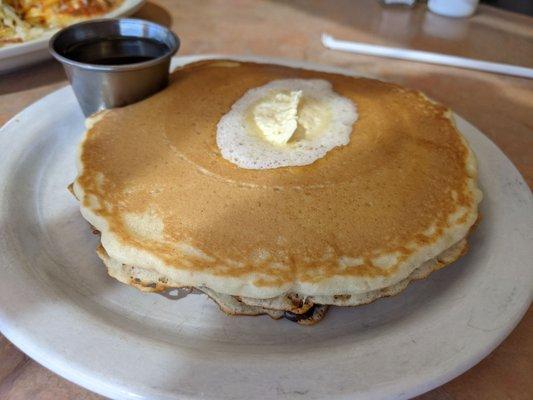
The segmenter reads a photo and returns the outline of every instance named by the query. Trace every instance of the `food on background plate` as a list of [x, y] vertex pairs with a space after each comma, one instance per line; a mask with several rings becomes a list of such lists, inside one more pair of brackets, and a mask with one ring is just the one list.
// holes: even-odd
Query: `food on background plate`
[[460, 257], [467, 250], [467, 237], [477, 218], [481, 193], [477, 186], [477, 165], [471, 149], [455, 126], [450, 111], [421, 94], [390, 83], [280, 65], [218, 60], [207, 60], [176, 69], [167, 88], [139, 103], [94, 114], [88, 121], [88, 129], [79, 147], [78, 174], [73, 186], [83, 216], [101, 235], [101, 244], [97, 251], [112, 277], [145, 291], [165, 291], [175, 288], [194, 288], [210, 296], [226, 314], [269, 315], [274, 318], [286, 317], [303, 325], [320, 321], [330, 306], [356, 306], [401, 292], [412, 280], [424, 278]]
[[45, 31], [41, 28], [33, 27], [19, 16], [12, 7], [9, 6], [2, 1], [0, 4], [0, 46], [10, 43], [18, 43], [29, 40], [40, 35]]
[[50, 30], [63, 27], [83, 20], [101, 16], [122, 4], [123, 0], [1, 0], [0, 5], [0, 46], [10, 43], [18, 43], [37, 38]]

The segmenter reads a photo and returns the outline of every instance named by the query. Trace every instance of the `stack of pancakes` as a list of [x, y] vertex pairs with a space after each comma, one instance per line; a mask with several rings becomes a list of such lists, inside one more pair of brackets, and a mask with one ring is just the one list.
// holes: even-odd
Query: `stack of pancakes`
[[[323, 317], [329, 305], [354, 306], [399, 293], [413, 280], [422, 278], [456, 260], [467, 250], [467, 235], [477, 219], [481, 193], [476, 186], [476, 161], [464, 138], [455, 127], [449, 110], [427, 99], [421, 93], [376, 80], [287, 67], [279, 65], [210, 60], [187, 65], [172, 74], [169, 87], [154, 96], [127, 107], [101, 112], [91, 118], [78, 155], [78, 174], [73, 187], [83, 215], [102, 235], [98, 253], [112, 277], [145, 291], [163, 291], [173, 288], [196, 288], [215, 300], [224, 312], [232, 314], [283, 316], [303, 324], [312, 324]], [[322, 79], [331, 83], [334, 91], [357, 105], [358, 116], [348, 144], [335, 148], [310, 165], [257, 170], [240, 168], [222, 157], [216, 142], [217, 123], [245, 93], [277, 79]]]

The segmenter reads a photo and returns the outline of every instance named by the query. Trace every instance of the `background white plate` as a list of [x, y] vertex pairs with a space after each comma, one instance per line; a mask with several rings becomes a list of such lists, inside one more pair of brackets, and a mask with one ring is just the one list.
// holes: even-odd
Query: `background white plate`
[[[42, 36], [26, 42], [7, 45], [0, 47], [0, 73], [9, 71], [22, 66], [30, 65], [45, 59], [51, 57], [48, 50], [48, 42], [50, 38], [58, 29], [46, 31]], [[144, 4], [145, 0], [125, 0], [119, 7], [108, 13], [94, 18], [110, 17], [111, 18], [127, 16], [134, 13]]]
[[[533, 215], [531, 192], [513, 165], [496, 146], [470, 124], [457, 116], [459, 128], [467, 137], [479, 159], [480, 181], [485, 197], [480, 208], [484, 219], [471, 239], [471, 251], [456, 264], [412, 285], [401, 295], [356, 308], [335, 308], [315, 327], [304, 327], [285, 320], [275, 321], [267, 317], [226, 317], [211, 300], [196, 294], [174, 302], [156, 294], [145, 294], [109, 278], [94, 251], [98, 240], [79, 213], [77, 204], [66, 188], [75, 176], [75, 150], [83, 130], [83, 117], [69, 86], [40, 100], [12, 119], [0, 131], [0, 182], [4, 183], [0, 196], [0, 331], [33, 359], [70, 380], [109, 397], [129, 399], [277, 399], [406, 398], [434, 388], [470, 368], [497, 346], [515, 326], [531, 302]], [[340, 69], [258, 57], [241, 58], [349, 73]], [[201, 57], [182, 57], [176, 62], [184, 63]]]

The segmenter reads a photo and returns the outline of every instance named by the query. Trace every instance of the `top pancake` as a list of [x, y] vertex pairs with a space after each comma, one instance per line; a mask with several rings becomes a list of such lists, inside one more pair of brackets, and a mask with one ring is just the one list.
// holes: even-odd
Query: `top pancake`
[[[97, 115], [80, 146], [77, 177], [74, 187], [84, 217], [102, 233], [102, 243], [110, 257], [125, 264], [156, 270], [173, 282], [191, 286], [206, 286], [221, 293], [260, 298], [272, 297], [288, 292], [310, 295], [327, 295], [360, 293], [389, 286], [403, 279], [424, 262], [436, 256], [464, 237], [477, 218], [477, 205], [481, 197], [476, 185], [476, 165], [473, 155], [451, 120], [449, 110], [430, 101], [420, 93], [380, 81], [275, 65], [212, 60], [187, 65], [173, 73], [169, 87], [144, 101]], [[356, 103], [359, 116], [347, 145], [335, 148], [311, 165], [264, 170], [242, 169], [222, 158], [215, 140], [217, 122], [246, 91], [274, 80], [287, 78], [324, 79], [332, 83], [334, 91]]]

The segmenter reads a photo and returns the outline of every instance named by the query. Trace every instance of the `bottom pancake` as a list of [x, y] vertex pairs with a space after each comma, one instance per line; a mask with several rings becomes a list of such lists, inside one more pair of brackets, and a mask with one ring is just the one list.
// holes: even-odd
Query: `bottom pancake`
[[[164, 294], [169, 291], [177, 289], [187, 289], [189, 293], [196, 292], [205, 294], [213, 300], [223, 312], [229, 315], [246, 315], [250, 316], [267, 315], [274, 319], [285, 318], [302, 325], [312, 325], [320, 321], [325, 315], [330, 305], [341, 306], [354, 306], [368, 304], [380, 298], [394, 296], [406, 289], [410, 282], [428, 277], [432, 273], [452, 263], [465, 254], [468, 248], [467, 239], [463, 238], [434, 258], [427, 261], [402, 280], [391, 286], [363, 293], [328, 296], [309, 296], [303, 297], [296, 293], [290, 293], [270, 299], [260, 299], [222, 294], [205, 287], [194, 288], [184, 285], [169, 284], [167, 279], [156, 272], [120, 263], [109, 256], [101, 244], [96, 252], [108, 269], [108, 274], [119, 281], [145, 292], [158, 292]], [[93, 234], [99, 234], [99, 231], [92, 227]], [[67, 188], [72, 192], [72, 184]], [[471, 229], [475, 229], [477, 221]]]
[[[462, 239], [434, 258], [427, 261], [402, 280], [391, 286], [363, 293], [328, 296], [308, 296], [304, 297], [296, 293], [290, 293], [270, 299], [260, 299], [222, 294], [205, 287], [194, 288], [210, 297], [216, 302], [222, 311], [229, 315], [261, 315], [265, 314], [275, 319], [284, 317], [302, 325], [311, 325], [321, 320], [330, 305], [341, 306], [354, 306], [367, 304], [380, 298], [396, 295], [403, 291], [411, 281], [427, 278], [432, 273], [455, 261], [467, 251], [467, 239]], [[179, 288], [185, 288], [194, 289], [184, 285], [169, 284], [167, 279], [156, 272], [149, 270], [123, 264], [111, 258], [102, 246], [98, 246], [97, 253], [108, 269], [109, 275], [122, 282], [146, 292], [163, 292]]]

